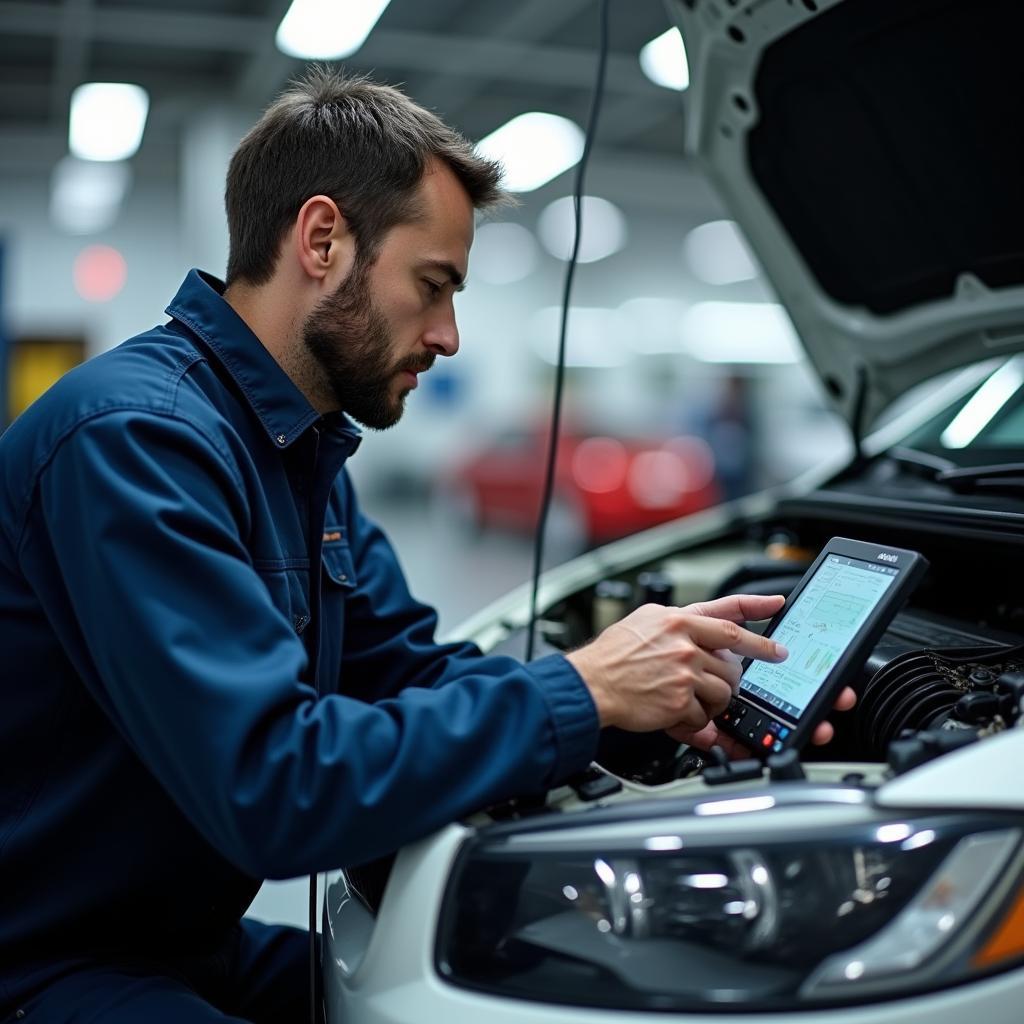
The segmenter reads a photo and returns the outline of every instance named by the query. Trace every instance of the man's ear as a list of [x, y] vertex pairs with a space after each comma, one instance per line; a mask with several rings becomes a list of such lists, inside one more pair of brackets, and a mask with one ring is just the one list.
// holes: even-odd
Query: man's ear
[[318, 195], [308, 198], [300, 209], [295, 221], [294, 240], [298, 262], [304, 273], [315, 281], [328, 284], [332, 289], [346, 279], [354, 264], [356, 252], [355, 239], [344, 216], [335, 202], [327, 196]]

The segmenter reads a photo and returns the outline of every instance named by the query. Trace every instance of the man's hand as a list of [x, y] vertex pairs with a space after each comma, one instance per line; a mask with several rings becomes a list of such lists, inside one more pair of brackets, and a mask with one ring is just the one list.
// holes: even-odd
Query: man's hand
[[[712, 721], [702, 729], [695, 731], [682, 727], [671, 728], [667, 730], [672, 739], [706, 750], [717, 744], [731, 757], [751, 756], [749, 750], [729, 734], [721, 732]], [[683, 610], [693, 614], [730, 619], [739, 622], [754, 618], [755, 607], [750, 604], [752, 598], [744, 595], [737, 595], [703, 603], [690, 605]], [[834, 730], [830, 722], [824, 720], [816, 727], [811, 739], [812, 745], [826, 745], [833, 738]], [[849, 687], [844, 687], [834, 705], [835, 710], [847, 711], [853, 708], [856, 702], [856, 693]], [[776, 602], [774, 606], [763, 618], [778, 611], [784, 601], [781, 596], [766, 599]], [[734, 657], [725, 652], [726, 657]]]
[[[742, 756], [748, 753], [739, 742], [719, 731], [711, 719], [724, 711], [739, 685], [741, 658], [754, 657], [773, 662], [783, 661], [787, 652], [779, 645], [741, 627], [739, 623], [771, 617], [784, 605], [783, 596], [735, 595], [678, 609], [646, 604], [599, 635], [593, 642], [567, 656], [591, 690], [602, 726], [614, 725], [630, 731], [666, 730], [674, 739], [705, 749], [719, 743], [730, 755]], [[828, 743], [834, 734], [831, 724], [825, 721], [816, 728], [811, 741], [816, 744]], [[857, 700], [853, 690], [845, 688], [835, 703], [836, 710], [850, 710]]]
[[788, 654], [779, 644], [740, 627], [740, 621], [770, 617], [782, 606], [783, 598], [742, 595], [684, 608], [644, 605], [604, 631], [591, 643], [567, 656], [590, 689], [602, 726], [616, 726], [631, 731], [670, 730], [672, 735], [697, 736], [707, 728], [713, 717], [726, 709], [739, 682], [740, 666], [735, 655], [779, 662]]
[[[720, 731], [714, 722], [711, 722], [701, 730], [694, 731], [685, 727], [671, 728], [665, 731], [674, 739], [705, 751], [717, 744], [732, 758], [743, 758], [752, 756], [748, 748], [729, 734]], [[831, 741], [834, 735], [834, 728], [828, 720], [819, 723], [812, 735], [811, 743], [815, 745], [824, 745]], [[834, 710], [845, 711], [852, 709], [856, 702], [856, 693], [849, 687], [845, 687], [841, 692], [834, 705]]]

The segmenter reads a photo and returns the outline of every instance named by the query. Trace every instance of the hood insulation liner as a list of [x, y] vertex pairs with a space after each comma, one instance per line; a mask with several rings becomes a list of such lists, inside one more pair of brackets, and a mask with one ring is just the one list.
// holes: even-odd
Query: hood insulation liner
[[764, 54], [755, 85], [760, 120], [748, 137], [747, 154], [752, 174], [825, 291], [837, 302], [883, 314], [951, 295], [961, 274], [971, 274], [991, 289], [1024, 283], [1024, 5], [1018, 0], [857, 0], [836, 6], [770, 46]]

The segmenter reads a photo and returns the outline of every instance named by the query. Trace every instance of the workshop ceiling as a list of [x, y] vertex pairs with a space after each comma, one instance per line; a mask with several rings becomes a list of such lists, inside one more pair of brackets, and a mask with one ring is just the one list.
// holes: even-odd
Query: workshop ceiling
[[[182, 134], [189, 120], [213, 105], [226, 104], [257, 113], [304, 64], [275, 50], [274, 35], [289, 0], [0, 0], [0, 177], [47, 174], [67, 150], [68, 106], [72, 88], [85, 81], [129, 81], [147, 88], [152, 104], [142, 148], [133, 160], [137, 176], [176, 175]], [[393, 0], [366, 43], [344, 65], [397, 84], [476, 140], [526, 109], [547, 110], [585, 123], [595, 71], [598, 0]], [[604, 108], [596, 154], [617, 163], [682, 159], [681, 94], [650, 84], [639, 67], [638, 50], [670, 25], [663, 0], [611, 0], [612, 43]]]

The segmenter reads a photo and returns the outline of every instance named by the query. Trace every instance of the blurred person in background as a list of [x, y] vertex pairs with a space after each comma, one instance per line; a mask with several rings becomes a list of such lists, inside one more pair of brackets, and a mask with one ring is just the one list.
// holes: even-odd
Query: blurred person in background
[[499, 170], [440, 120], [392, 88], [318, 69], [283, 94], [241, 142], [229, 166], [226, 195], [231, 244], [226, 283], [192, 270], [167, 308], [169, 321], [70, 372], [11, 426], [0, 442], [0, 635], [5, 656], [0, 672], [0, 1019], [158, 1022], [299, 1020], [309, 1013], [307, 932], [241, 918], [262, 882], [357, 864], [387, 853], [487, 804], [557, 785], [592, 761], [604, 726], [640, 732], [667, 729], [675, 740], [715, 741], [711, 716], [725, 708], [739, 676], [735, 655], [781, 658], [776, 646], [737, 624], [773, 614], [782, 599], [742, 596], [691, 609], [643, 607], [575, 653], [525, 664], [434, 640], [435, 612], [412, 599], [387, 537], [362, 514], [344, 467], [359, 445], [359, 428], [386, 429], [397, 422], [418, 376], [459, 347], [452, 299], [466, 277], [475, 211], [504, 201]]
[[707, 412], [705, 436], [714, 454], [717, 474], [724, 500], [730, 501], [756, 490], [756, 463], [754, 446], [752, 383], [749, 377], [738, 372], [729, 372], [720, 381], [719, 388]]

